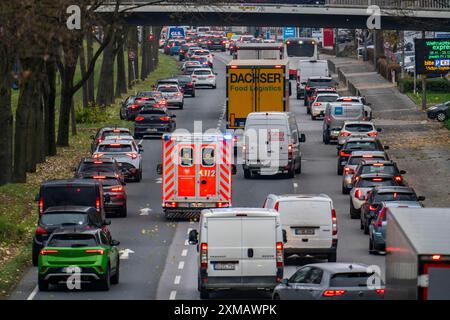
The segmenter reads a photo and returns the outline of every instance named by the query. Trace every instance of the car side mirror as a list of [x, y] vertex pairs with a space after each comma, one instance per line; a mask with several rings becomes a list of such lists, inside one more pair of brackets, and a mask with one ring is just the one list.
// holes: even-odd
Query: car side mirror
[[197, 245], [198, 243], [198, 231], [196, 230], [191, 230], [189, 233], [189, 237], [188, 241], [190, 245]]
[[103, 222], [103, 226], [107, 226], [111, 225], [111, 220], [106, 220]]
[[399, 173], [402, 175], [408, 173], [404, 170], [400, 170]]
[[300, 133], [299, 142], [302, 143], [306, 142], [306, 138], [305, 134], [302, 133], [301, 135]]
[[391, 148], [388, 146], [384, 146], [385, 151], [386, 150], [389, 150]]
[[158, 175], [162, 175], [163, 171], [163, 169], [162, 164], [158, 164], [157, 166], [157, 170], [156, 170]]
[[120, 241], [115, 240], [111, 240], [111, 246], [119, 246], [120, 245]]
[[382, 129], [381, 128], [377, 128], [377, 132], [382, 132]]
[[425, 196], [419, 196], [418, 199], [418, 201], [424, 201], [426, 199]]
[[232, 175], [236, 175], [237, 172], [237, 168], [235, 164], [233, 164], [232, 167]]
[[217, 72], [213, 73], [217, 76], [219, 74]]
[[285, 229], [283, 229], [282, 232], [283, 239], [283, 243], [287, 243], [287, 233]]
[[109, 194], [105, 195], [104, 196], [104, 202], [110, 202], [111, 200], [111, 198]]

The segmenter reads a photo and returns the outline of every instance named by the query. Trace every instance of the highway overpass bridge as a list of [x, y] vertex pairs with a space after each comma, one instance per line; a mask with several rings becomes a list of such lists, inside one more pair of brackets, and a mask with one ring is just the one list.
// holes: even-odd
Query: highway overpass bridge
[[[135, 0], [122, 0], [119, 9], [121, 13], [130, 24], [145, 25], [202, 25], [267, 26], [329, 27], [342, 28], [366, 28], [367, 20], [371, 13], [367, 7], [375, 5], [380, 8], [381, 29], [408, 30], [450, 31], [450, 0], [286, 0], [190, 0], [186, 1], [176, 0], [157, 1], [153, 0]], [[111, 14], [114, 10], [116, 0], [108, 0], [109, 4], [99, 6], [98, 11], [104, 14]]]

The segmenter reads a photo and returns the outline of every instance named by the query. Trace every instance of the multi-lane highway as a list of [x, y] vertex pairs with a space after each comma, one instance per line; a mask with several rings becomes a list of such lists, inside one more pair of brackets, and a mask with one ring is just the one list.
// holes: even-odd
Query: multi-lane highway
[[[123, 219], [112, 219], [111, 231], [114, 238], [120, 241], [121, 257], [121, 275], [120, 284], [112, 286], [110, 291], [106, 292], [93, 289], [74, 291], [62, 288], [46, 292], [39, 292], [36, 286], [37, 278], [36, 268], [30, 268], [12, 294], [10, 299], [34, 299], [38, 300], [65, 299], [132, 299], [198, 299], [197, 282], [197, 253], [195, 247], [187, 244], [187, 234], [190, 228], [197, 228], [197, 223], [188, 221], [176, 222], [166, 221], [161, 208], [161, 180], [156, 171], [157, 164], [161, 162], [161, 139], [153, 139], [142, 142], [145, 150], [143, 157], [143, 180], [139, 183], [128, 183], [126, 187], [128, 196], [128, 217]], [[322, 121], [311, 121], [302, 102], [291, 96], [291, 111], [295, 113], [300, 130], [306, 134], [306, 143], [302, 144], [303, 160], [303, 172], [294, 179], [287, 179], [283, 177], [266, 177], [249, 180], [244, 179], [242, 168], [238, 166], [237, 174], [233, 178], [233, 206], [261, 207], [268, 193], [325, 193], [333, 199], [338, 219], [338, 261], [357, 262], [379, 266], [384, 274], [384, 256], [368, 255], [368, 237], [362, 233], [359, 227], [359, 220], [350, 220], [348, 195], [341, 195], [341, 176], [336, 176], [336, 148], [322, 143]], [[219, 128], [225, 130], [224, 110], [225, 100], [225, 64], [231, 59], [229, 55], [215, 52], [214, 68], [217, 73], [217, 89], [198, 89], [195, 98], [186, 98], [184, 110], [174, 111], [177, 116], [177, 127], [193, 131], [194, 125], [201, 126], [203, 130]], [[211, 298], [270, 298], [269, 294], [253, 293], [214, 293]], [[297, 267], [312, 261], [287, 260], [285, 270], [285, 276], [291, 275]]]

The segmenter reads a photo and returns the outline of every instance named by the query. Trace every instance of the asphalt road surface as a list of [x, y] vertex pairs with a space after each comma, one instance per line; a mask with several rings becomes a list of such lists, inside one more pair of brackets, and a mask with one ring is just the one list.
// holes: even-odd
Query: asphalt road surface
[[[156, 173], [156, 165], [161, 162], [161, 139], [143, 140], [144, 151], [143, 158], [143, 180], [139, 183], [128, 183], [126, 187], [128, 198], [128, 218], [112, 218], [111, 232], [114, 239], [120, 240], [121, 258], [120, 284], [112, 286], [109, 292], [99, 291], [93, 286], [81, 290], [68, 290], [65, 286], [52, 288], [50, 292], [39, 292], [37, 288], [37, 268], [31, 268], [24, 273], [24, 277], [11, 295], [10, 299], [60, 300], [91, 299], [95, 300], [110, 299], [199, 299], [197, 288], [197, 254], [195, 246], [188, 246], [187, 235], [190, 229], [197, 228], [198, 223], [189, 221], [171, 222], [165, 220], [161, 207], [161, 179]], [[233, 206], [261, 207], [268, 193], [325, 193], [333, 199], [338, 221], [338, 249], [337, 260], [341, 262], [357, 262], [379, 266], [384, 276], [384, 257], [368, 254], [368, 237], [359, 229], [359, 220], [351, 220], [349, 216], [349, 196], [341, 194], [341, 176], [336, 175], [336, 148], [322, 143], [321, 129], [322, 121], [311, 121], [301, 100], [296, 100], [294, 94], [291, 98], [291, 111], [295, 113], [300, 131], [306, 134], [306, 142], [302, 146], [303, 159], [302, 174], [293, 179], [281, 177], [267, 177], [248, 180], [244, 179], [242, 168], [238, 166], [237, 174], [233, 178]], [[192, 132], [196, 126], [204, 131], [208, 129], [225, 128], [224, 112], [225, 98], [225, 64], [231, 59], [229, 55], [222, 53], [215, 53], [214, 69], [217, 74], [217, 89], [198, 89], [195, 98], [186, 98], [184, 110], [174, 110], [177, 117], [177, 128], [184, 128]], [[267, 299], [271, 296], [264, 292], [219, 292], [211, 295], [212, 299]], [[317, 261], [310, 259], [295, 259], [286, 261], [285, 277], [290, 276], [299, 266]]]

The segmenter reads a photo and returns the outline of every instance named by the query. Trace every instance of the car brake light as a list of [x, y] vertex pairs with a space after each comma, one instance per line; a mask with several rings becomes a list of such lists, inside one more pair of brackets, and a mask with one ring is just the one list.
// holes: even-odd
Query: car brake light
[[278, 211], [279, 209], [279, 202], [277, 202], [274, 207], [274, 210]]
[[136, 116], [135, 121], [138, 122], [143, 121], [145, 118], [141, 116], [137, 117]]
[[378, 227], [382, 227], [382, 221], [383, 221], [386, 209], [384, 206], [380, 212], [378, 219], [377, 227], [378, 225]]
[[93, 155], [93, 158], [97, 158], [96, 159], [101, 157], [105, 154], [99, 153], [97, 153]]
[[106, 176], [95, 176], [91, 177], [94, 179], [106, 179]]
[[37, 235], [43, 235], [48, 234], [47, 230], [39, 226], [39, 227], [36, 228], [35, 233]]
[[193, 83], [191, 82], [190, 82], [186, 85], [189, 87], [193, 87]]
[[339, 155], [342, 157], [350, 157], [351, 155], [351, 153], [348, 153], [344, 151], [340, 151]]
[[102, 249], [86, 249], [85, 252], [88, 253], [95, 253], [101, 255], [105, 254], [104, 253], [104, 250]]
[[293, 147], [290, 143], [288, 146], [288, 158], [291, 159], [292, 159], [293, 155]]
[[42, 214], [43, 214], [44, 210], [44, 201], [42, 197], [40, 197], [39, 200], [39, 213]]
[[114, 143], [112, 144], [108, 145], [111, 147], [120, 147], [121, 145], [122, 144]]
[[166, 202], [164, 205], [164, 207], [170, 207], [174, 208], [177, 207], [178, 204], [175, 202]]
[[441, 259], [441, 255], [434, 254], [436, 255], [432, 255], [432, 260], [437, 261]]
[[374, 164], [373, 165], [373, 166], [378, 167], [384, 166], [384, 164], [376, 163]]
[[351, 102], [354, 100], [350, 98], [343, 98], [342, 101], [345, 102]]
[[138, 106], [137, 104], [133, 104], [132, 106], [131, 104], [131, 109], [135, 109], [139, 107]]
[[395, 176], [395, 178], [394, 178], [396, 182], [402, 182], [402, 177], [400, 176]]
[[201, 268], [203, 269], [207, 269], [208, 259], [208, 247], [207, 243], [201, 243], [201, 253], [200, 251], [201, 259]]
[[216, 205], [217, 208], [220, 208], [229, 207], [229, 204], [225, 202], [217, 202]]
[[344, 290], [326, 290], [323, 292], [323, 296], [330, 297], [336, 296], [340, 296], [344, 295], [346, 291]]
[[361, 196], [361, 190], [359, 189], [358, 188], [355, 192], [355, 196], [356, 198], [360, 198]]
[[170, 119], [170, 117], [166, 116], [158, 118], [162, 121], [169, 121]]
[[132, 159], [136, 159], [137, 158], [137, 154], [135, 153], [127, 153], [126, 155], [132, 158]]
[[349, 132], [345, 132], [341, 131], [339, 135], [342, 136], [346, 137], [351, 136], [351, 133]]
[[123, 186], [117, 185], [119, 186], [113, 186], [110, 190], [113, 192], [120, 192], [124, 191], [124, 190]]
[[283, 243], [281, 242], [277, 242], [276, 245], [276, 264], [277, 268], [283, 268]]
[[182, 93], [178, 92], [174, 94], [176, 95], [174, 96], [182, 96]]
[[345, 167], [344, 170], [344, 174], [353, 174], [354, 172], [354, 170], [348, 167]]
[[40, 251], [40, 255], [55, 254], [59, 252], [58, 250], [52, 249], [43, 249]]
[[98, 196], [96, 199], [95, 206], [98, 212], [99, 210], [100, 212], [100, 199]]
[[372, 137], [376, 137], [378, 134], [378, 132], [371, 132], [367, 134], [369, 135], [368, 136]]
[[373, 178], [372, 181], [376, 182], [380, 182], [384, 180], [381, 178]]
[[373, 155], [364, 155], [361, 157], [366, 158], [373, 158]]
[[319, 102], [316, 102], [312, 105], [315, 106], [320, 106], [323, 105]]
[[333, 236], [337, 235], [337, 217], [335, 209], [332, 209], [332, 234]]
[[372, 205], [369, 205], [369, 210], [372, 211], [376, 211], [377, 209], [377, 207]]
[[376, 289], [375, 292], [380, 295], [384, 295], [385, 291], [385, 289]]

